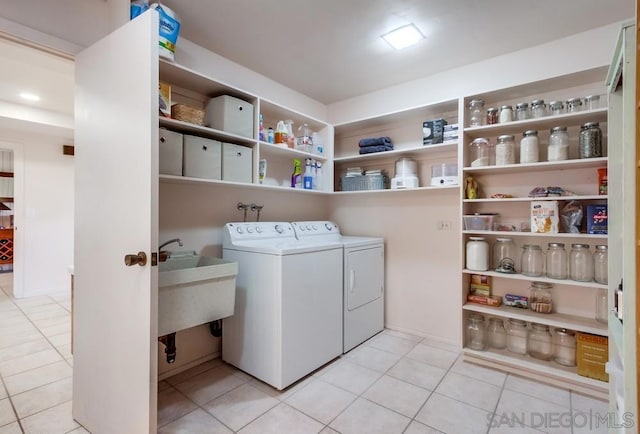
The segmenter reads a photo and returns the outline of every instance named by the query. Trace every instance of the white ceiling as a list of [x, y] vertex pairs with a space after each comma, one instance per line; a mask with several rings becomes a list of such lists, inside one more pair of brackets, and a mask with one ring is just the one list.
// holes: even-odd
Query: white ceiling
[[[165, 4], [176, 11], [182, 22], [181, 36], [304, 94], [327, 104], [456, 67], [630, 18], [634, 16], [634, 0], [325, 0], [245, 0], [223, 1], [199, 0], [163, 0]], [[25, 104], [16, 95], [25, 88], [40, 93], [43, 99], [37, 107], [67, 113], [73, 113], [73, 65], [71, 61], [0, 39], [0, 100]], [[38, 0], [0, 0], [0, 20], [5, 19], [81, 46], [86, 46], [106, 33], [107, 12], [105, 0], [58, 0], [54, 2]], [[378, 36], [411, 21], [428, 37], [416, 46], [395, 52]], [[130, 0], [106, 0], [126, 3]]]

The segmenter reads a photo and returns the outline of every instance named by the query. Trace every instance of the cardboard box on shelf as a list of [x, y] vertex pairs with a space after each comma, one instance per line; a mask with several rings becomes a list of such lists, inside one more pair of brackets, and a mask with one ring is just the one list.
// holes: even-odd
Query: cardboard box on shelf
[[558, 201], [531, 201], [531, 233], [559, 233], [559, 212]]
[[486, 296], [480, 295], [470, 294], [466, 297], [468, 301], [474, 303], [486, 305], [494, 307], [499, 307], [502, 303], [501, 298], [496, 296]]
[[577, 372], [579, 375], [603, 381], [608, 381], [608, 375], [605, 370], [605, 366], [608, 360], [608, 338], [603, 336], [599, 336], [580, 332], [576, 332], [577, 347], [576, 352]]
[[608, 234], [608, 207], [605, 203], [605, 205], [587, 205], [587, 211], [586, 228], [588, 234]]
[[171, 118], [171, 86], [168, 84], [163, 82], [159, 82], [159, 112], [160, 116]]
[[443, 119], [432, 119], [434, 120], [424, 121], [423, 124], [423, 145], [428, 145], [439, 144], [443, 143], [444, 135], [444, 126], [446, 125], [446, 121]]
[[491, 277], [484, 275], [472, 274], [470, 277], [470, 290], [473, 295], [491, 296]]
[[517, 295], [511, 294], [506, 294], [504, 297], [504, 302], [505, 306], [509, 306], [514, 307], [526, 309], [528, 308], [528, 297], [524, 296]]

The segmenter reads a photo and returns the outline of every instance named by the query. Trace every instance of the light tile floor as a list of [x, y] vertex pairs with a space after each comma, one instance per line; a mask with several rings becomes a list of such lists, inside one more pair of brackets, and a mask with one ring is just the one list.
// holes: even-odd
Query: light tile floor
[[[441, 343], [391, 330], [386, 330], [283, 391], [278, 391], [217, 359], [198, 366], [160, 382], [158, 398], [158, 432], [163, 433], [276, 433], [409, 434], [432, 433], [466, 434], [537, 433], [607, 433], [605, 427], [598, 427], [596, 414], [603, 415], [608, 411], [607, 404], [575, 393], [464, 362], [458, 349]], [[0, 274], [0, 369], [0, 434], [19, 433], [55, 434], [87, 432], [71, 418], [70, 298], [67, 293], [16, 300], [11, 297], [11, 274]]]

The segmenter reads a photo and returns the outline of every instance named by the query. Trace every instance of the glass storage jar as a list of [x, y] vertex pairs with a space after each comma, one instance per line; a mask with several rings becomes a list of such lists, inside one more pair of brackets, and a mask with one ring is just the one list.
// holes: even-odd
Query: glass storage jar
[[537, 118], [542, 117], [547, 115], [547, 109], [546, 105], [542, 99], [537, 99], [532, 101], [531, 106], [531, 115], [533, 118]]
[[469, 163], [471, 167], [487, 166], [490, 165], [490, 141], [486, 138], [476, 138], [470, 143], [469, 148]]
[[498, 137], [497, 142], [495, 146], [495, 155], [496, 153], [495, 162], [496, 165], [504, 165], [515, 164], [516, 160], [516, 154], [514, 136], [512, 135], [502, 135]]
[[495, 243], [493, 246], [493, 267], [497, 272], [506, 273], [516, 273], [516, 264], [517, 250], [512, 238], [497, 238]]
[[554, 361], [562, 365], [571, 367], [576, 365], [576, 340], [574, 331], [563, 328], [557, 328], [554, 330], [553, 343], [553, 349]]
[[523, 355], [527, 353], [527, 329], [525, 321], [512, 318], [510, 318], [508, 322], [507, 331], [507, 340], [506, 344], [508, 350], [514, 353]]
[[554, 161], [567, 160], [569, 155], [569, 138], [566, 126], [558, 126], [551, 129], [550, 132], [548, 147], [548, 161]]
[[568, 275], [568, 267], [567, 254], [564, 243], [548, 243], [548, 247], [546, 255], [546, 276], [553, 279], [567, 279]]
[[497, 124], [499, 119], [498, 113], [500, 109], [492, 107], [487, 109], [487, 125]]
[[543, 254], [539, 245], [524, 244], [521, 259], [521, 273], [526, 276], [537, 277], [542, 276], [544, 271], [544, 259]]
[[582, 110], [582, 102], [580, 98], [569, 98], [566, 102], [567, 111], [568, 113], [577, 112], [581, 110]]
[[506, 348], [506, 339], [507, 341], [506, 331], [503, 320], [499, 318], [490, 318], [487, 333], [487, 342], [489, 347], [498, 349], [502, 349]]
[[599, 108], [600, 99], [600, 95], [589, 95], [584, 98], [585, 100], [585, 110], [593, 110]]
[[520, 142], [520, 163], [523, 164], [530, 163], [534, 163], [539, 161], [539, 141], [538, 134], [537, 130], [528, 130], [523, 133], [523, 137]]
[[516, 104], [516, 117], [515, 115], [516, 120], [520, 121], [522, 120], [526, 120], [530, 118], [530, 111], [528, 103], [524, 102]]
[[530, 290], [530, 298], [529, 303], [531, 310], [540, 313], [552, 313], [553, 308], [552, 293], [551, 291], [552, 285], [545, 282], [532, 282]]
[[608, 284], [608, 247], [605, 245], [595, 245], [595, 253], [593, 254], [594, 264], [594, 280], [598, 283], [604, 284]]
[[489, 246], [484, 237], [470, 237], [466, 244], [466, 268], [475, 271], [487, 271], [489, 268]]
[[528, 353], [531, 357], [542, 360], [551, 360], [553, 357], [553, 345], [552, 336], [547, 325], [533, 323], [528, 335]]
[[608, 290], [604, 288], [598, 288], [596, 295], [596, 308], [595, 317], [596, 321], [607, 324], [608, 320]]
[[562, 101], [552, 101], [549, 103], [549, 107], [552, 115], [560, 115], [564, 113], [564, 105]]
[[569, 256], [569, 275], [572, 280], [587, 282], [593, 280], [593, 260], [589, 244], [573, 244]]
[[579, 154], [580, 158], [591, 158], [602, 157], [602, 133], [598, 122], [588, 122], [583, 124], [580, 130], [579, 137]]
[[502, 105], [500, 109], [499, 118], [499, 123], [504, 123], [513, 121], [513, 109], [511, 105]]
[[484, 350], [486, 345], [484, 317], [478, 314], [470, 314], [467, 321], [466, 334], [466, 347], [476, 350]]
[[473, 127], [475, 126], [479, 126], [483, 125], [484, 115], [484, 100], [480, 99], [472, 99], [469, 104], [469, 126]]

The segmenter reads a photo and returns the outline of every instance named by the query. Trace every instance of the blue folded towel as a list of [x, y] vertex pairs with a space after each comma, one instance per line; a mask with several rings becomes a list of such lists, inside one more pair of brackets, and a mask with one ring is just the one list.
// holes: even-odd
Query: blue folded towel
[[391, 145], [378, 145], [374, 146], [370, 146], [362, 147], [359, 150], [359, 154], [364, 154], [380, 152], [393, 150], [393, 146]]
[[390, 138], [388, 137], [379, 137], [377, 138], [364, 138], [359, 141], [359, 147], [380, 146], [387, 146], [391, 145], [392, 147], [392, 142]]

